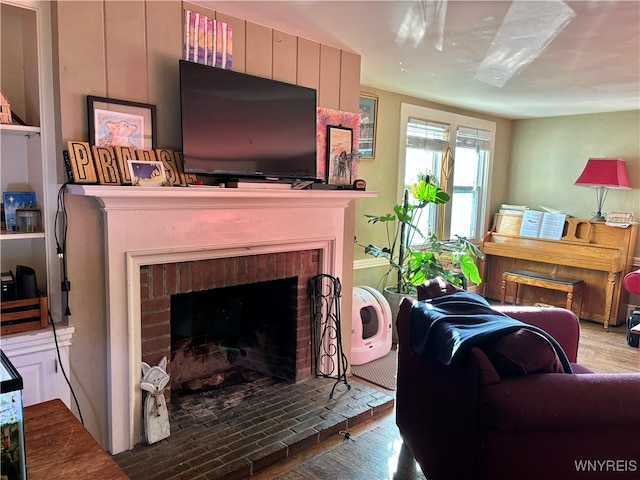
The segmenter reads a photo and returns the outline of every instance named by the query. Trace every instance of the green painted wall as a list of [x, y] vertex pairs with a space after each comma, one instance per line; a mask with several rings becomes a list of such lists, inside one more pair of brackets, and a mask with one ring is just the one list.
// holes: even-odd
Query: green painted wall
[[[384, 229], [366, 224], [365, 213], [378, 214], [389, 212], [400, 197], [397, 184], [400, 125], [400, 104], [404, 102], [492, 120], [497, 122], [496, 144], [490, 188], [492, 212], [496, 212], [501, 203], [524, 204], [536, 209], [541, 205], [558, 209], [579, 218], [590, 218], [596, 203], [594, 190], [573, 185], [589, 157], [613, 157], [625, 159], [633, 190], [610, 190], [605, 203], [604, 212], [620, 210], [632, 211], [640, 217], [640, 111], [632, 111], [519, 120], [508, 120], [461, 110], [390, 92], [363, 87], [362, 92], [379, 96], [377, 143], [375, 160], [361, 160], [359, 167], [359, 176], [367, 181], [367, 189], [379, 192], [378, 198], [357, 200], [355, 236], [363, 243], [383, 242]], [[354, 285], [368, 285], [381, 289], [385, 284], [380, 281], [387, 268], [367, 266], [374, 258], [364, 255], [362, 248], [356, 248]], [[635, 257], [640, 256], [640, 245], [636, 245]]]
[[[590, 157], [603, 158], [620, 158], [626, 160], [632, 190], [610, 190], [604, 204], [604, 211], [631, 211], [640, 216], [640, 110], [598, 114], [567, 116], [514, 121], [512, 141], [512, 158], [509, 182], [509, 200], [515, 203], [528, 205], [532, 208], [537, 208], [541, 205], [552, 207], [578, 218], [590, 218], [596, 206], [596, 197], [593, 189], [573, 185]], [[636, 257], [640, 251], [636, 248]]]

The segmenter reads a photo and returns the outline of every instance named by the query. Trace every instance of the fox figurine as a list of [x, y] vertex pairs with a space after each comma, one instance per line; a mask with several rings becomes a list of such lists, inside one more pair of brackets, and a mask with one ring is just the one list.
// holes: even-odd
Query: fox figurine
[[170, 427], [164, 391], [170, 379], [170, 375], [166, 373], [167, 362], [167, 358], [164, 356], [157, 366], [151, 366], [145, 362], [142, 362], [142, 380], [140, 386], [147, 394], [144, 403], [145, 437], [148, 444], [151, 444], [168, 437], [170, 434]]

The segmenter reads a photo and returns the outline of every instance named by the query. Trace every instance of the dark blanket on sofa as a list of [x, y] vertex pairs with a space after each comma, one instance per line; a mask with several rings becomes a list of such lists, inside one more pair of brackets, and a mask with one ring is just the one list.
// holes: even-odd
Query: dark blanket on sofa
[[563, 350], [554, 338], [542, 329], [521, 322], [491, 308], [490, 304], [482, 297], [468, 292], [459, 292], [428, 300], [420, 301], [414, 304], [411, 311], [410, 332], [410, 347], [419, 354], [447, 365], [454, 363], [459, 359], [473, 346], [480, 346], [484, 343], [493, 341], [505, 335], [520, 329], [526, 329], [539, 333], [550, 341], [566, 373], [571, 373], [571, 366]]

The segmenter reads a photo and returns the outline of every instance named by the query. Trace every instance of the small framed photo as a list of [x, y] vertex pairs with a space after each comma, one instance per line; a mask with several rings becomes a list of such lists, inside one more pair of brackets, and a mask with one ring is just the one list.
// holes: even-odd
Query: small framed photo
[[359, 104], [360, 124], [359, 145], [358, 149], [361, 159], [375, 159], [377, 115], [377, 109], [378, 97], [364, 94], [361, 94]]
[[163, 186], [167, 183], [166, 175], [163, 163], [158, 161], [148, 161], [128, 160], [128, 164], [133, 186]]
[[330, 126], [327, 126], [327, 169], [326, 167], [328, 184], [343, 185], [351, 185], [356, 176], [357, 155], [354, 155], [353, 148], [353, 129], [340, 126]]
[[147, 150], [156, 149], [156, 105], [132, 102], [93, 96], [87, 96], [89, 135], [89, 145], [104, 146], [124, 146]]

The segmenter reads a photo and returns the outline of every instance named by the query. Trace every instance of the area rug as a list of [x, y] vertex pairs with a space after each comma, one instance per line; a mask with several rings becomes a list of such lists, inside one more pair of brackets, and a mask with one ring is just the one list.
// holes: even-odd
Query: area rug
[[397, 362], [397, 354], [396, 350], [392, 350], [385, 356], [361, 365], [352, 365], [351, 368], [353, 375], [390, 390], [396, 390]]

